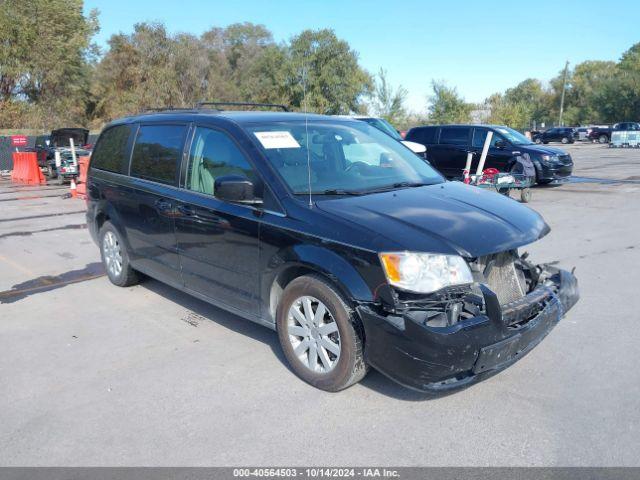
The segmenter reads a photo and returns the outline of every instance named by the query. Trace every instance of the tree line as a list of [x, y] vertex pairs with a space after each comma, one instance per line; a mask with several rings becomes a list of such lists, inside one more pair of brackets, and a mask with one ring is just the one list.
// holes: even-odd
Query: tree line
[[[569, 126], [592, 124], [608, 124], [627, 120], [640, 122], [640, 43], [636, 43], [623, 54], [618, 62], [593, 60], [581, 62], [567, 72], [565, 97], [562, 124]], [[466, 103], [453, 86], [449, 87], [443, 82], [432, 82], [433, 93], [428, 120], [435, 123], [469, 122], [475, 109], [479, 118], [486, 123], [501, 124], [524, 130], [536, 127], [558, 125], [560, 121], [560, 108], [565, 72], [560, 73], [546, 84], [537, 79], [529, 78], [502, 93], [495, 93], [480, 104]]]
[[[528, 79], [502, 93], [496, 93], [479, 105], [466, 102], [455, 89], [442, 82], [433, 82], [426, 115], [411, 114], [406, 108], [407, 89], [391, 85], [383, 68], [372, 74], [359, 65], [358, 53], [329, 29], [305, 30], [284, 42], [276, 42], [266, 26], [247, 23], [212, 28], [199, 35], [184, 33], [170, 34], [162, 23], [138, 23], [131, 33], [118, 33], [110, 37], [106, 51], [102, 51], [92, 40], [99, 29], [98, 11], [83, 14], [83, 0], [0, 0], [0, 128], [27, 128], [45, 131], [55, 127], [81, 125], [96, 129], [114, 118], [160, 107], [190, 107], [200, 100], [282, 103], [293, 109], [328, 114], [366, 113], [385, 117], [400, 129], [419, 123], [469, 122], [474, 111], [483, 113], [487, 122], [504, 124], [523, 129], [544, 122], [549, 125], [557, 121], [562, 79], [561, 74], [546, 85], [539, 80]], [[627, 51], [618, 62], [590, 61], [579, 64], [568, 73], [564, 124], [607, 123], [623, 119], [640, 119], [640, 42]]]

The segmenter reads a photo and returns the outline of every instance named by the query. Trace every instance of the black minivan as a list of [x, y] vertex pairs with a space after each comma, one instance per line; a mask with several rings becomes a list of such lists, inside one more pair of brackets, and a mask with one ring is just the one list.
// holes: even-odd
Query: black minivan
[[285, 355], [295, 374], [318, 388], [335, 392], [363, 379], [370, 365], [406, 387], [435, 392], [466, 386], [508, 366], [532, 349], [578, 300], [577, 279], [570, 273], [548, 265], [533, 265], [518, 249], [545, 236], [550, 230], [538, 213], [501, 195], [456, 182], [449, 182], [409, 149], [368, 123], [334, 117], [282, 112], [232, 112], [207, 109], [147, 113], [115, 121], [105, 127], [92, 154], [87, 183], [88, 224], [111, 282], [121, 287], [135, 284], [144, 274], [236, 314], [276, 330]]
[[495, 168], [502, 172], [508, 172], [513, 168], [519, 155], [528, 154], [534, 164], [536, 171], [536, 182], [540, 184], [557, 183], [570, 176], [573, 168], [571, 156], [563, 150], [536, 144], [520, 133], [506, 126], [486, 125], [443, 125], [414, 127], [407, 132], [405, 139], [425, 145], [427, 149], [427, 159], [448, 178], [461, 178], [465, 167], [468, 151], [474, 154], [472, 172], [476, 170], [488, 131], [493, 133], [484, 168]]

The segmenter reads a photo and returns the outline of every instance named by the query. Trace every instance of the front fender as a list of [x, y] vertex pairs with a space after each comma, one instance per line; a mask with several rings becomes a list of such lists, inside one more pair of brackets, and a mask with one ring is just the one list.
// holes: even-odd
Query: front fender
[[[279, 253], [279, 258], [284, 261], [283, 269], [296, 265], [310, 269], [326, 276], [341, 289], [343, 294], [351, 300], [359, 302], [373, 302], [375, 286], [371, 288], [365, 281], [360, 271], [338, 252], [322, 246], [299, 244]], [[370, 256], [356, 257], [351, 250], [351, 261], [355, 262], [362, 268], [369, 268], [371, 260]]]

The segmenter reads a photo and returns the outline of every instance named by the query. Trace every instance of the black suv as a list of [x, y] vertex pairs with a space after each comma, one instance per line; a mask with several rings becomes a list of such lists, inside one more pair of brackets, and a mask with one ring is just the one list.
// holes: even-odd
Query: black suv
[[574, 143], [577, 135], [576, 129], [568, 127], [553, 127], [537, 135], [533, 136], [533, 141], [538, 144], [546, 144], [550, 142], [559, 142], [566, 144]]
[[495, 168], [502, 172], [508, 172], [515, 168], [517, 156], [527, 153], [534, 164], [536, 172], [536, 182], [541, 184], [561, 181], [571, 175], [573, 166], [571, 156], [562, 150], [556, 148], [537, 145], [520, 133], [506, 126], [484, 125], [444, 125], [440, 126], [423, 126], [410, 129], [404, 139], [425, 145], [427, 149], [427, 159], [448, 178], [461, 178], [466, 164], [467, 153], [471, 151], [474, 155], [471, 172], [475, 172], [488, 131], [492, 131], [493, 135], [485, 163], [485, 168]]
[[231, 112], [209, 109], [150, 113], [118, 120], [105, 127], [92, 155], [88, 177], [87, 221], [111, 283], [122, 287], [137, 283], [141, 272], [208, 302], [276, 330], [285, 355], [293, 370], [304, 380], [321, 389], [337, 391], [362, 379], [370, 365], [409, 388], [435, 392], [466, 386], [513, 363], [534, 347], [578, 300], [577, 282], [571, 273], [546, 265], [534, 265], [516, 250], [547, 235], [549, 228], [538, 213], [508, 198], [457, 182], [448, 182], [426, 162], [386, 134], [364, 122], [324, 116], [282, 112]]

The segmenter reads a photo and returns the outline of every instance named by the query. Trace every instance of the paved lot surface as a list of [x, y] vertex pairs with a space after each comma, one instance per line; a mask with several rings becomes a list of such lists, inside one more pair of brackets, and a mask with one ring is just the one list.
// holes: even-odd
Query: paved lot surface
[[320, 465], [640, 465], [640, 371], [638, 364], [640, 293], [640, 150], [612, 150], [596, 145], [569, 146], [576, 163], [576, 181], [560, 187], [535, 189], [531, 206], [545, 216], [553, 232], [528, 249], [536, 260], [574, 267], [581, 283], [582, 300], [544, 342], [520, 362], [487, 381], [450, 396], [431, 400], [396, 385], [374, 371], [360, 384], [336, 395], [318, 391], [298, 380], [284, 365], [275, 334], [150, 279], [133, 288], [119, 289], [101, 275], [98, 251], [84, 227], [83, 201], [60, 198], [67, 191], [55, 186], [14, 188], [5, 178], [0, 186], [0, 465]]

